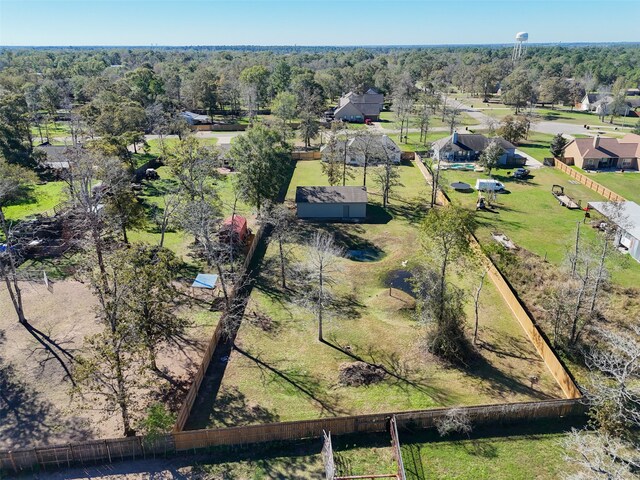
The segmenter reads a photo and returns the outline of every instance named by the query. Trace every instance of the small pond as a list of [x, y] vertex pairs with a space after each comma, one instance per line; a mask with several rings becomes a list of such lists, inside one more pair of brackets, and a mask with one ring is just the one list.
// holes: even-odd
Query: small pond
[[379, 249], [373, 248], [367, 248], [363, 249], [353, 249], [347, 250], [346, 255], [350, 260], [362, 262], [372, 262], [380, 260], [384, 255], [383, 251]]
[[413, 290], [411, 283], [413, 276], [411, 272], [407, 270], [403, 269], [396, 269], [388, 272], [385, 276], [384, 281], [384, 286], [394, 288], [403, 292], [413, 297], [415, 296]]

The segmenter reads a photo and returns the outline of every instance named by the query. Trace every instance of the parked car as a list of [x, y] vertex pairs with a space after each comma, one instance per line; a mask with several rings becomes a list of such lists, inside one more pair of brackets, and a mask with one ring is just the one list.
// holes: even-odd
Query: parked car
[[372, 125], [372, 120], [368, 118], [366, 119], [365, 120], [365, 124], [368, 125]]
[[492, 179], [476, 179], [475, 189], [479, 191], [484, 191], [488, 192], [493, 191], [497, 192], [505, 190], [505, 186], [500, 182], [496, 180]]
[[529, 175], [530, 171], [524, 168], [517, 168], [513, 173], [513, 177], [517, 179], [521, 179], [525, 178]]

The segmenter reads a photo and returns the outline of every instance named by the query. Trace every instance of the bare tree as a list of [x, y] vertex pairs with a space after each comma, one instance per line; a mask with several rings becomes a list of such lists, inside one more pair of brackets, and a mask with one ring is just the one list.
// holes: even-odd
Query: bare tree
[[166, 232], [173, 222], [183, 203], [183, 200], [181, 196], [175, 193], [166, 192], [162, 195], [161, 200], [162, 201], [161, 208], [157, 208], [154, 213], [154, 219], [159, 229], [161, 234], [159, 246], [163, 248]]
[[336, 283], [333, 276], [336, 272], [337, 260], [344, 254], [343, 249], [336, 244], [333, 235], [318, 230], [309, 241], [307, 263], [308, 278], [311, 288], [303, 293], [303, 303], [309, 306], [315, 313], [318, 326], [318, 340], [323, 342], [323, 323], [325, 319], [325, 315], [332, 305], [331, 287]]
[[481, 291], [483, 287], [485, 278], [488, 271], [484, 271], [481, 277], [480, 283], [476, 291], [474, 298], [475, 327], [474, 330], [473, 343], [476, 344], [477, 340], [478, 331], [479, 323], [479, 303]]
[[585, 357], [586, 363], [591, 371], [587, 388], [587, 394], [590, 404], [595, 412], [595, 417], [600, 427], [611, 433], [620, 434], [625, 431], [640, 427], [640, 326], [636, 324], [628, 330], [619, 332], [600, 328], [595, 330], [603, 346], [589, 349]]
[[438, 432], [440, 436], [445, 436], [454, 433], [462, 433], [468, 436], [472, 430], [471, 420], [465, 410], [458, 408], [453, 408], [448, 410], [445, 416], [437, 419], [435, 423]]
[[395, 188], [402, 185], [400, 181], [400, 174], [396, 165], [394, 165], [391, 153], [386, 149], [384, 142], [382, 142], [383, 155], [382, 164], [374, 169], [374, 181], [380, 188], [382, 192], [383, 204], [383, 208], [387, 208], [391, 194]]
[[278, 243], [278, 254], [280, 266], [280, 270], [281, 284], [282, 288], [287, 288], [286, 277], [287, 268], [291, 251], [288, 245], [295, 236], [294, 227], [295, 229], [295, 215], [285, 205], [279, 204], [269, 205], [260, 212], [260, 220], [263, 224], [272, 226], [272, 230], [271, 237], [275, 239]]
[[585, 430], [572, 429], [563, 442], [563, 446], [568, 453], [564, 456], [567, 462], [576, 466], [577, 472], [563, 476], [567, 480], [592, 480], [596, 479], [609, 480], [626, 480], [637, 479], [636, 473], [640, 466], [640, 459], [636, 449], [621, 440], [606, 434], [600, 434]]

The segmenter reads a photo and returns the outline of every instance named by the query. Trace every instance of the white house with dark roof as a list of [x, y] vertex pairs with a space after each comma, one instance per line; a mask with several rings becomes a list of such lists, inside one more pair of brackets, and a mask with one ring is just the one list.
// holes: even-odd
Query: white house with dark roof
[[384, 95], [379, 93], [373, 89], [369, 89], [365, 93], [361, 94], [350, 92], [340, 98], [338, 106], [333, 113], [334, 119], [357, 123], [361, 123], [368, 119], [378, 122], [384, 103]]
[[[447, 162], [472, 162], [477, 161], [482, 153], [491, 142], [497, 142], [504, 152], [499, 161], [499, 165], [513, 165], [517, 163], [524, 164], [524, 159], [516, 154], [516, 147], [502, 137], [489, 138], [481, 134], [461, 134], [454, 132], [451, 136], [438, 140], [432, 144], [433, 158]], [[523, 161], [518, 162], [519, 159]]]
[[390, 138], [386, 135], [372, 135], [365, 137], [357, 136], [344, 140], [339, 140], [333, 143], [328, 143], [322, 146], [320, 150], [323, 161], [327, 161], [329, 156], [334, 155], [343, 158], [346, 150], [346, 164], [353, 166], [364, 166], [366, 157], [368, 165], [374, 166], [385, 163], [387, 160], [396, 165], [401, 163], [401, 150], [397, 144]]
[[316, 219], [353, 220], [366, 218], [367, 192], [366, 187], [358, 186], [297, 186], [295, 202], [296, 202], [298, 218], [309, 219]]
[[616, 247], [620, 248], [626, 251], [636, 260], [640, 262], [640, 206], [634, 202], [630, 201], [620, 202], [621, 203], [607, 202], [589, 202], [588, 205], [601, 214], [611, 222], [617, 225], [618, 229], [615, 239]]

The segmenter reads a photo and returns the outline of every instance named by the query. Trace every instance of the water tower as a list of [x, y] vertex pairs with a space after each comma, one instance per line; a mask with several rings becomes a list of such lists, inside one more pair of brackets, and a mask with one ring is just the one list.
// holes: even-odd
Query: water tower
[[528, 39], [528, 32], [520, 32], [516, 34], [516, 41], [513, 52], [512, 56], [512, 60], [515, 64], [526, 52], [526, 50]]

